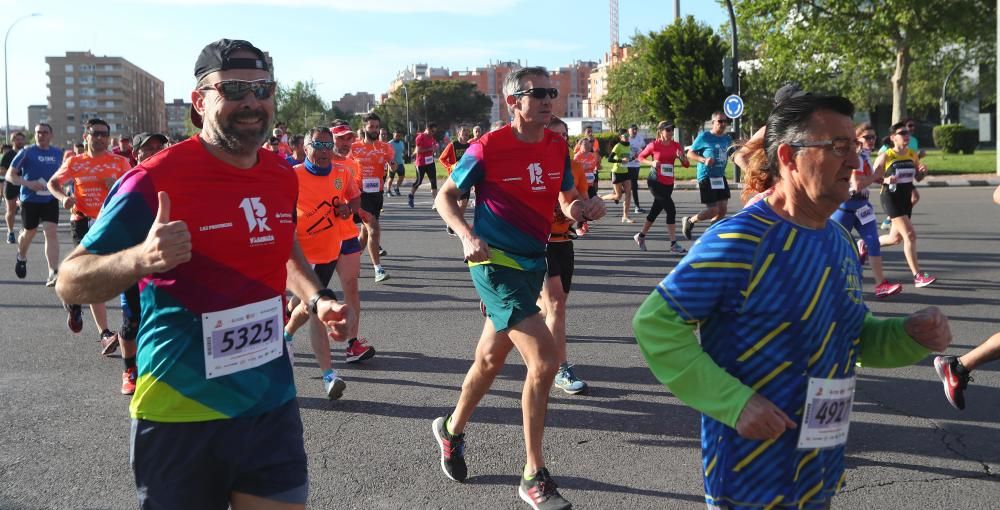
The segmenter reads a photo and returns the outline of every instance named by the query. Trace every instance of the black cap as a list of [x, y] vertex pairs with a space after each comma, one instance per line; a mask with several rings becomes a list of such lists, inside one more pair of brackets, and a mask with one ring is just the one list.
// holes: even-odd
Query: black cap
[[668, 121], [661, 121], [657, 126], [657, 130], [669, 130], [671, 131], [675, 129], [675, 128], [674, 124]]
[[789, 82], [778, 89], [774, 97], [774, 105], [776, 106], [788, 99], [810, 95], [810, 93], [802, 90], [801, 85], [795, 82]]
[[[211, 73], [217, 71], [233, 69], [257, 69], [270, 72], [269, 66], [262, 50], [245, 40], [220, 39], [205, 46], [197, 59], [194, 70], [194, 76], [198, 80]], [[190, 111], [192, 124], [198, 128], [202, 128], [202, 119], [192, 104]], [[248, 51], [254, 54], [257, 58], [231, 58], [232, 53], [240, 50]]]
[[161, 134], [157, 133], [142, 132], [133, 137], [132, 142], [133, 150], [137, 151], [148, 141], [155, 138], [164, 144], [168, 143], [167, 137]]

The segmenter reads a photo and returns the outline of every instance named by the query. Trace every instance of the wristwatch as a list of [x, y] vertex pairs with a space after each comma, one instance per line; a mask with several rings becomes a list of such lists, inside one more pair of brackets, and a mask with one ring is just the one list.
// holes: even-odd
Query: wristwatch
[[317, 292], [314, 296], [309, 299], [308, 306], [309, 311], [314, 315], [318, 314], [317, 306], [320, 299], [324, 298], [324, 297], [335, 301], [337, 297], [334, 291], [328, 288], [324, 288]]

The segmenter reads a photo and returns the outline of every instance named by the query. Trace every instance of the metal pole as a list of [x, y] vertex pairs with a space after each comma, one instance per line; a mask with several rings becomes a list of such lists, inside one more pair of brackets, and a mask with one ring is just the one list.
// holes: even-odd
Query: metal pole
[[409, 113], [408, 90], [405, 84], [403, 84], [402, 87], [404, 91], [405, 100], [406, 122], [407, 135], [405, 144], [407, 152], [409, 152], [409, 146], [411, 134], [411, 126]]
[[679, 23], [680, 19], [680, 0], [675, 0], [674, 3], [674, 21]]
[[949, 82], [954, 72], [962, 66], [963, 62], [959, 62], [948, 73], [943, 83], [940, 102], [941, 104], [941, 125], [946, 124], [949, 115], [946, 94], [946, 90]]
[[[733, 83], [736, 95], [741, 95], [741, 84], [739, 68], [737, 23], [732, 0], [726, 0], [731, 26], [732, 63]], [[740, 138], [741, 122], [741, 118], [735, 118], [733, 124], [736, 137]], [[740, 169], [734, 165], [734, 182], [740, 182]]]
[[5, 115], [6, 119], [5, 132], [5, 142], [9, 137], [10, 130], [9, 113], [9, 100], [7, 52], [7, 42], [11, 31], [15, 25], [26, 18], [40, 16], [40, 13], [33, 13], [17, 19], [11, 24], [7, 30], [5, 35], [3, 48], [4, 52], [4, 79], [5, 101]]

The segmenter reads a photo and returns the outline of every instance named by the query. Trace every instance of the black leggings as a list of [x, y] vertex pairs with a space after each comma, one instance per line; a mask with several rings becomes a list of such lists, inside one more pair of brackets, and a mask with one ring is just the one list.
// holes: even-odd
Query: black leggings
[[422, 183], [425, 176], [427, 177], [431, 184], [431, 189], [436, 192], [437, 186], [436, 166], [432, 164], [430, 165], [425, 165], [417, 167], [417, 174], [416, 179], [413, 184], [411, 194], [416, 192]]
[[675, 224], [676, 218], [676, 208], [671, 196], [674, 186], [662, 184], [655, 180], [648, 180], [647, 185], [654, 198], [654, 201], [646, 218], [648, 222], [654, 223], [661, 211], [665, 210], [667, 213], [667, 225]]

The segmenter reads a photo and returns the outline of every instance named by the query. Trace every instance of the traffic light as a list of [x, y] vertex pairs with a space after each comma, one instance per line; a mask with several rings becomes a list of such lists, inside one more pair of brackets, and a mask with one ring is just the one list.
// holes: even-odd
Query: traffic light
[[730, 92], [733, 90], [734, 82], [733, 61], [731, 57], [728, 56], [723, 58], [722, 65], [722, 83], [725, 89]]

